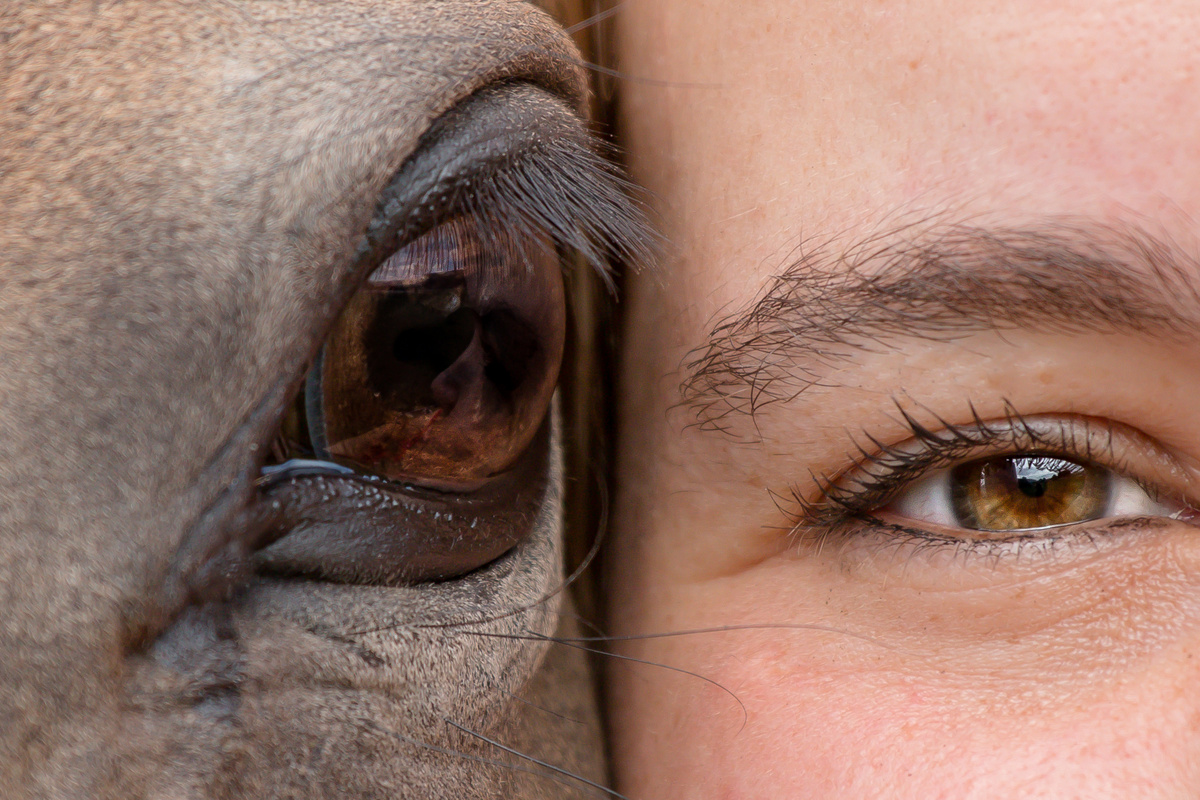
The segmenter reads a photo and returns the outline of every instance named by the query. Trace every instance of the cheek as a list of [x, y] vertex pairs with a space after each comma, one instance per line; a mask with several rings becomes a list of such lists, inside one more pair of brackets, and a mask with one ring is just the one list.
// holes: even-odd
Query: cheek
[[1081, 702], [1060, 703], [1030, 684], [1011, 694], [1012, 687], [988, 685], [988, 675], [980, 676], [980, 688], [948, 692], [935, 680], [807, 665], [803, 651], [770, 644], [713, 658], [710, 665], [697, 665], [703, 675], [735, 692], [746, 712], [715, 686], [663, 695], [659, 711], [670, 724], [655, 739], [667, 744], [658, 764], [661, 796], [670, 796], [673, 779], [709, 789], [700, 796], [727, 799], [768, 797], [1005, 797], [1022, 788], [1036, 787], [1040, 797], [1189, 797], [1200, 778], [1193, 744], [1198, 731], [1197, 702], [1184, 690], [1191, 680], [1187, 654]]
[[[1086, 580], [1057, 575], [1054, 592], [1036, 591], [1018, 603], [1008, 594], [989, 592], [977, 605], [993, 608], [989, 615], [952, 593], [915, 593], [900, 589], [860, 591], [831, 583], [834, 574], [783, 560], [728, 578], [677, 582], [637, 608], [655, 610], [638, 617], [638, 631], [674, 631], [726, 626], [731, 630], [638, 641], [621, 653], [678, 670], [623, 663], [612, 670], [621, 791], [632, 797], [749, 799], [770, 797], [989, 798], [1020, 796], [1036, 787], [1037, 797], [1191, 798], [1200, 784], [1200, 697], [1193, 691], [1200, 659], [1200, 638], [1189, 580], [1161, 586], [1150, 560], [1127, 563], [1111, 557], [1111, 571], [1142, 578], [1113, 588], [1105, 570], [1083, 570]], [[1057, 609], [1051, 620], [1033, 610]]]

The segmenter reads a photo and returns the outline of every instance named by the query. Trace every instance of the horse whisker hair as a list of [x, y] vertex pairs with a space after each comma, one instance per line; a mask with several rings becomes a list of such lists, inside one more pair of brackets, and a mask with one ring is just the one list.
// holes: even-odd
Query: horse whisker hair
[[619, 2], [607, 9], [599, 12], [575, 24], [565, 28], [565, 32], [572, 35], [578, 32], [594, 26], [610, 18], [622, 10], [626, 2]]
[[742, 727], [748, 722], [748, 712], [745, 705], [734, 692], [718, 682], [701, 674], [679, 667], [616, 653], [579, 644], [570, 638], [562, 638], [529, 632], [525, 634], [508, 634], [473, 631], [464, 631], [464, 633], [484, 637], [522, 639], [552, 642], [564, 646], [617, 659], [623, 661], [657, 667], [690, 676], [710, 684], [727, 694], [737, 703], [741, 710], [743, 718]]
[[750, 623], [643, 634], [617, 635], [603, 635], [587, 637], [560, 637], [561, 642], [606, 642], [650, 640], [695, 635], [748, 630], [806, 630], [839, 634], [863, 641], [881, 648], [896, 652], [906, 652], [900, 649], [869, 636], [841, 628], [813, 623]]
[[553, 716], [575, 724], [585, 725], [585, 721], [557, 712], [529, 700], [509, 691], [501, 689], [501, 693], [532, 708], [542, 711]]
[[369, 720], [360, 720], [367, 727], [375, 731], [420, 748], [456, 757], [475, 762], [532, 775], [550, 780], [560, 785], [575, 788], [574, 784], [569, 783], [557, 775], [521, 765], [487, 758], [427, 743], [380, 726]]
[[631, 800], [628, 797], [593, 781], [514, 749], [484, 735], [458, 724], [447, 718], [443, 718], [447, 724], [469, 735], [477, 738], [501, 750], [578, 781], [609, 796], [623, 800]]

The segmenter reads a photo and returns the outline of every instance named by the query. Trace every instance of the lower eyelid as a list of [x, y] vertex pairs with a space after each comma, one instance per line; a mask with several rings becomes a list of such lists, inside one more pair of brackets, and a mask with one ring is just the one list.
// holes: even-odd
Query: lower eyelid
[[[1163, 531], [1181, 523], [1169, 517], [1138, 516], [1099, 522], [1095, 521], [998, 535], [963, 536], [961, 530], [938, 531], [915, 528], [879, 517], [863, 517], [850, 524], [854, 527], [833, 535], [839, 540], [838, 555], [852, 564], [859, 561], [879, 567], [889, 561], [907, 568], [917, 564], [930, 568], [976, 569], [982, 567], [997, 569], [1005, 566], [1034, 568], [1103, 553], [1124, 545], [1130, 536]], [[827, 542], [822, 549], [831, 549]]]

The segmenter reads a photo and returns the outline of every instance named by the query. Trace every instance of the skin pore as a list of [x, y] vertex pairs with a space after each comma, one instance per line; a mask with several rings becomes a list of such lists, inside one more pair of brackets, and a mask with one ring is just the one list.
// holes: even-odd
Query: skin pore
[[[634, 176], [650, 190], [670, 245], [661, 270], [633, 277], [627, 298], [615, 543], [608, 564], [609, 624], [620, 654], [697, 674], [618, 663], [607, 674], [619, 790], [633, 798], [931, 797], [1187, 798], [1200, 788], [1200, 535], [1193, 510], [1200, 502], [1200, 246], [1195, 227], [1200, 215], [1200, 19], [1192, 3], [1088, 1], [826, 3], [642, 0], [620, 14], [624, 132]], [[972, 479], [1014, 466], [1026, 483], [985, 490], [990, 509], [964, 495]], [[1001, 531], [964, 527], [964, 503], [996, 523]]]

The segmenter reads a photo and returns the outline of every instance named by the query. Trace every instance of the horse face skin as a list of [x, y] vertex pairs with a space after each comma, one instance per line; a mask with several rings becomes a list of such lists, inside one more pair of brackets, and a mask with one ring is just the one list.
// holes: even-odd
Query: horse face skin
[[[357, 247], [388, 183], [409, 168], [400, 198], [414, 217], [471, 185], [465, 178], [494, 144], [486, 131], [496, 118], [540, 142], [583, 102], [583, 81], [572, 46], [542, 11], [504, 0], [198, 2], [150, 0], [105, 2], [10, 3], [0, 14], [0, 366], [0, 795], [6, 798], [390, 798], [577, 797], [595, 791], [489, 743], [482, 737], [602, 782], [602, 750], [585, 667], [573, 651], [538, 640], [558, 628], [561, 574], [558, 459], [551, 443], [545, 494], [515, 550], [465, 577], [427, 583], [328, 581], [246, 570], [260, 532], [253, 523], [260, 454], [341, 304], [363, 276]], [[465, 133], [436, 121], [479, 96]]]

